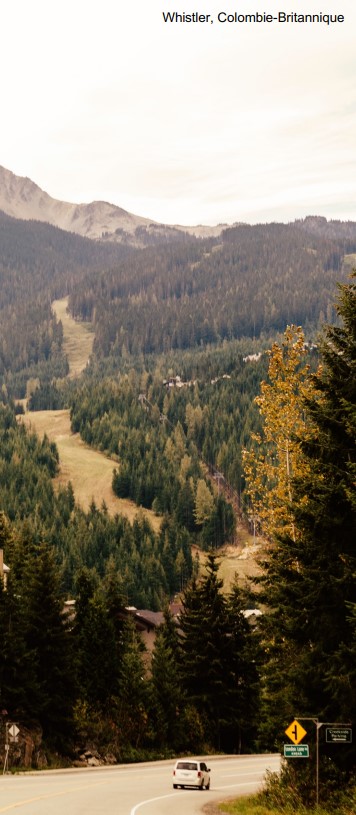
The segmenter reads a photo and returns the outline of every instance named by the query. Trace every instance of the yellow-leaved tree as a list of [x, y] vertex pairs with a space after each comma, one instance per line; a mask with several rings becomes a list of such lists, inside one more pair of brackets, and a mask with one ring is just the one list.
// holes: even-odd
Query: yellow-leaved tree
[[308, 429], [305, 419], [303, 400], [311, 391], [312, 387], [308, 364], [305, 359], [307, 353], [302, 328], [292, 325], [287, 327], [281, 344], [274, 343], [269, 353], [270, 358], [268, 375], [269, 381], [261, 383], [261, 393], [256, 399], [263, 421], [263, 433], [252, 435], [253, 449], [243, 451], [244, 470], [247, 483], [246, 494], [249, 501], [249, 516], [269, 539], [286, 531], [295, 541], [297, 536], [291, 506], [294, 498], [292, 480], [304, 474], [307, 465], [301, 451], [301, 440], [308, 436]]

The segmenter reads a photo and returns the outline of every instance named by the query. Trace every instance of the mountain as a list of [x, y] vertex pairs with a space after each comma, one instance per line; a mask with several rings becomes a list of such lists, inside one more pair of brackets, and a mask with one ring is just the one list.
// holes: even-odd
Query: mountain
[[302, 325], [312, 335], [329, 316], [332, 321], [336, 281], [344, 281], [350, 269], [348, 260], [355, 260], [356, 239], [330, 239], [319, 234], [313, 219], [311, 224], [277, 224], [243, 225], [225, 230], [218, 239], [188, 240], [182, 243], [151, 247], [139, 252], [131, 252], [116, 266], [99, 273], [90, 272], [72, 285], [69, 294], [69, 309], [75, 319], [92, 321], [95, 333], [94, 351], [97, 357], [115, 356], [117, 360], [125, 355], [152, 354], [199, 347], [245, 337], [271, 336], [274, 332], [282, 332], [288, 324]]
[[345, 281], [356, 259], [356, 223], [335, 221], [313, 216], [288, 224], [241, 224], [225, 229], [220, 224], [220, 234], [198, 239], [192, 227], [185, 231], [140, 218], [104, 202], [77, 205], [56, 201], [31, 181], [0, 167], [0, 384], [5, 385], [11, 395], [22, 398], [30, 378], [45, 382], [65, 376], [66, 362], [62, 347], [61, 329], [51, 309], [51, 301], [68, 296], [70, 312], [75, 319], [90, 322], [95, 335], [94, 354], [97, 361], [109, 360], [113, 369], [117, 369], [127, 357], [185, 351], [232, 340], [267, 338], [292, 323], [303, 325], [312, 338], [326, 318], [331, 323], [335, 318], [333, 308], [336, 281]]
[[86, 204], [77, 204], [60, 201], [53, 198], [27, 177], [21, 177], [0, 166], [0, 208], [4, 213], [17, 219], [42, 221], [88, 238], [127, 243], [139, 247], [159, 242], [179, 239], [183, 232], [201, 237], [218, 236], [226, 225], [221, 225], [214, 227], [203, 226], [191, 227], [178, 226], [174, 227], [158, 223], [150, 219], [135, 215], [119, 207], [104, 201], [96, 201]]

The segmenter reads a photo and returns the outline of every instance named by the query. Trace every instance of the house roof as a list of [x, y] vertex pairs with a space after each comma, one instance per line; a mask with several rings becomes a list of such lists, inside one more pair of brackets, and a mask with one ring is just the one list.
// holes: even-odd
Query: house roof
[[161, 612], [156, 612], [148, 610], [138, 610], [136, 609], [133, 615], [136, 620], [140, 622], [141, 620], [147, 627], [147, 625], [152, 628], [156, 628], [160, 626], [164, 621], [164, 614]]

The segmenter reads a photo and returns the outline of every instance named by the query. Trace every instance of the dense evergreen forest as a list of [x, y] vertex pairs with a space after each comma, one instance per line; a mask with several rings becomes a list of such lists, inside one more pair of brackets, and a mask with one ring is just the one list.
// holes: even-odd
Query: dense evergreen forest
[[336, 279], [341, 279], [344, 253], [356, 251], [356, 240], [333, 240], [317, 235], [300, 225], [269, 224], [258, 226], [241, 226], [225, 230], [219, 239], [145, 250], [138, 255], [131, 255], [116, 268], [87, 278], [85, 286], [73, 286], [70, 298], [70, 309], [75, 316], [92, 321], [95, 327], [95, 352], [97, 356], [120, 356], [166, 352], [177, 347], [181, 349], [244, 337], [257, 337], [283, 330], [290, 323], [302, 324], [310, 331], [327, 319], [332, 319], [333, 292]]
[[67, 364], [62, 352], [62, 328], [52, 312], [51, 303], [56, 298], [67, 294], [74, 282], [81, 279], [91, 270], [99, 270], [116, 262], [130, 250], [123, 246], [100, 244], [40, 222], [23, 221], [12, 218], [0, 212], [0, 382], [5, 384], [10, 394], [19, 398], [25, 396], [27, 380], [39, 376], [43, 380], [50, 381], [54, 377], [64, 377], [67, 373]]
[[0, 380], [13, 398], [25, 397], [27, 379], [38, 378], [47, 385], [55, 378], [62, 378], [67, 372], [62, 352], [61, 330], [51, 309], [51, 300], [69, 295], [72, 315], [93, 322], [95, 333], [95, 357], [115, 360], [118, 368], [127, 358], [230, 341], [234, 338], [270, 338], [290, 323], [302, 324], [310, 337], [325, 321], [334, 322], [333, 305], [335, 281], [345, 279], [348, 267], [343, 264], [343, 257], [356, 250], [356, 225], [313, 218], [291, 224], [242, 225], [223, 231], [219, 238], [203, 240], [181, 233], [175, 240], [140, 250], [129, 245], [92, 241], [42, 223], [16, 220], [0, 213]]
[[0, 407], [0, 438], [1, 460], [0, 477], [1, 507], [16, 529], [31, 528], [34, 534], [43, 536], [53, 552], [61, 574], [62, 591], [73, 596], [78, 572], [85, 567], [93, 571], [98, 580], [104, 579], [108, 569], [115, 567], [127, 604], [155, 609], [162, 608], [168, 597], [174, 595], [192, 574], [192, 556], [187, 532], [177, 528], [170, 519], [163, 523], [160, 534], [156, 535], [142, 516], [132, 525], [122, 516], [110, 517], [104, 507], [97, 508], [94, 503], [87, 514], [76, 506], [71, 485], [55, 493], [52, 481], [58, 466], [58, 454], [56, 448], [46, 438], [42, 441], [16, 422], [15, 412], [8, 407]]
[[97, 382], [91, 378], [77, 392], [71, 402], [72, 429], [80, 434], [85, 441], [118, 458], [121, 462], [115, 482], [115, 490], [121, 497], [128, 496], [144, 506], [155, 508], [160, 514], [179, 505], [177, 487], [187, 489], [192, 480], [203, 476], [199, 461], [223, 471], [227, 480], [237, 493], [241, 495], [241, 450], [259, 424], [258, 412], [253, 403], [253, 396], [257, 394], [262, 375], [266, 368], [266, 355], [254, 362], [244, 362], [240, 354], [230, 366], [225, 353], [226, 367], [228, 371], [209, 379], [210, 353], [205, 352], [205, 369], [200, 359], [200, 378], [195, 380], [163, 379], [157, 370], [152, 373], [131, 372], [120, 379], [108, 379]]
[[[75, 744], [96, 743], [120, 760], [190, 751], [281, 749], [284, 729], [297, 710], [325, 721], [353, 721], [355, 714], [355, 323], [355, 284], [348, 277], [356, 247], [356, 225], [313, 218], [293, 223], [228, 228], [218, 239], [183, 238], [143, 249], [85, 240], [42, 224], [21, 222], [0, 215], [0, 544], [10, 569], [6, 591], [0, 584], [0, 705], [25, 726], [40, 726], [47, 748], [74, 758]], [[27, 431], [15, 418], [30, 379], [39, 383], [28, 403], [29, 410], [68, 407], [74, 433], [115, 460], [113, 492], [155, 512], [162, 525], [155, 532], [141, 512], [133, 523], [93, 503], [86, 513], [76, 505], [72, 485], [53, 489], [59, 462], [55, 445]], [[236, 514], [248, 516], [262, 530], [269, 545], [261, 584], [244, 592], [236, 583], [227, 595], [217, 575], [219, 547], [235, 540]], [[94, 354], [80, 379], [68, 381], [62, 326], [51, 311], [51, 300], [68, 295], [72, 315], [94, 324]], [[166, 611], [150, 661], [125, 610], [129, 606]], [[332, 758], [334, 777], [328, 789], [347, 785], [355, 768], [355, 752], [352, 744], [337, 754], [323, 744], [320, 751], [326, 768]], [[242, 612], [252, 603], [263, 608], [262, 622], [251, 628]], [[287, 323], [303, 325], [306, 341], [282, 340]], [[168, 611], [168, 600], [178, 596], [182, 604], [178, 627]], [[75, 598], [75, 616], [63, 618], [63, 599]], [[193, 547], [206, 552], [206, 570], [200, 573]], [[297, 347], [303, 353], [294, 370], [284, 363]], [[303, 678], [296, 680], [295, 665], [302, 665]], [[318, 333], [328, 323], [323, 341]]]

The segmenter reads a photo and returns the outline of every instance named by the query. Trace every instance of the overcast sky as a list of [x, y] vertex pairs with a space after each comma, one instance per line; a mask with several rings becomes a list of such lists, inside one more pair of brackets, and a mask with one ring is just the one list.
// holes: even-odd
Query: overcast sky
[[[191, 0], [191, 4], [162, 0], [0, 0], [1, 37], [0, 60], [1, 92], [0, 164], [18, 175], [28, 176], [54, 198], [77, 203], [101, 199], [160, 222], [180, 224], [285, 221], [311, 214], [356, 221], [356, 0], [217, 0]], [[216, 16], [220, 13], [284, 12], [345, 14], [344, 24], [259, 24], [219, 23]], [[164, 24], [162, 10], [209, 13], [215, 23]]]

